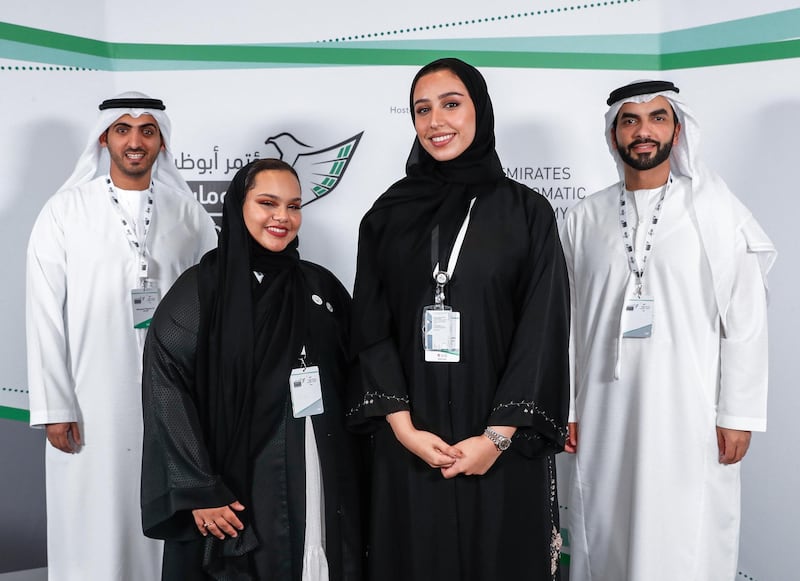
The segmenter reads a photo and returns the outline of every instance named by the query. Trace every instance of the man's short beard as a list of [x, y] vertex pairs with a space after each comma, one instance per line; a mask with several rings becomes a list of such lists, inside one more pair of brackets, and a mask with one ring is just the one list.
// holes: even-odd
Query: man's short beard
[[[649, 139], [636, 140], [627, 146], [627, 148], [617, 144], [617, 150], [622, 160], [627, 165], [638, 171], [644, 171], [652, 169], [660, 165], [668, 159], [670, 155], [672, 147], [672, 139], [662, 145], [657, 141]], [[657, 145], [657, 150], [652, 156], [646, 157], [638, 157], [629, 152], [632, 148], [643, 143], [652, 143]]]

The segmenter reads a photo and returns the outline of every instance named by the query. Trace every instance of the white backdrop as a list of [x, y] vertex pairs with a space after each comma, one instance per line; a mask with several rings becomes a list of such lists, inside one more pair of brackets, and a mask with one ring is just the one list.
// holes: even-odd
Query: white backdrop
[[602, 133], [607, 92], [629, 80], [658, 77], [674, 80], [702, 122], [705, 156], [756, 215], [779, 249], [779, 259], [771, 277], [771, 382], [769, 432], [756, 436], [744, 466], [742, 547], [738, 580], [777, 581], [800, 578], [789, 553], [800, 515], [795, 499], [800, 473], [793, 449], [800, 441], [793, 412], [800, 405], [793, 352], [794, 332], [800, 325], [796, 299], [798, 249], [790, 223], [800, 213], [795, 163], [800, 132], [800, 47], [800, 9], [795, 1], [763, 0], [755, 7], [751, 1], [627, 0], [591, 2], [499, 0], [489, 7], [481, 0], [463, 0], [457, 5], [409, 0], [399, 4], [349, 0], [331, 3], [314, 0], [268, 5], [250, 0], [158, 2], [143, 0], [135, 6], [97, 0], [79, 0], [67, 3], [32, 0], [0, 8], [0, 107], [4, 137], [0, 142], [0, 244], [5, 251], [0, 299], [0, 416], [25, 421], [27, 405], [24, 336], [24, 254], [30, 228], [41, 206], [69, 174], [92, 126], [99, 101], [123, 90], [140, 90], [164, 100], [173, 123], [173, 150], [184, 175], [212, 214], [234, 166], [254, 157], [282, 154], [311, 183], [310, 155], [361, 135], [329, 194], [306, 206], [301, 241], [302, 256], [330, 267], [349, 288], [353, 282], [358, 221], [375, 198], [400, 176], [414, 135], [408, 110], [408, 84], [419, 66], [438, 56], [456, 55], [481, 66], [495, 105], [498, 151], [508, 174], [548, 196], [558, 217], [579, 198], [618, 179]]

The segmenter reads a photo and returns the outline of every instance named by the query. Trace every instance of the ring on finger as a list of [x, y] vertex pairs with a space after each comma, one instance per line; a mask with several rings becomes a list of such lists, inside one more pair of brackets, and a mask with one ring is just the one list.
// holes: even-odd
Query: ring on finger
[[216, 524], [213, 522], [205, 522], [203, 525], [204, 529]]

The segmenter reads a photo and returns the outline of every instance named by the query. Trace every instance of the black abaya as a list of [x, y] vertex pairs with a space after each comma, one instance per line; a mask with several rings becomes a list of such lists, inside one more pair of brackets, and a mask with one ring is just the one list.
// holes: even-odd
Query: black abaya
[[[143, 528], [148, 536], [165, 539], [164, 579], [258, 579], [262, 581], [301, 581], [305, 533], [305, 418], [294, 419], [290, 411], [289, 378], [305, 348], [307, 364], [319, 366], [324, 412], [312, 418], [323, 483], [325, 515], [324, 533], [330, 580], [360, 580], [361, 552], [357, 454], [352, 437], [345, 433], [342, 400], [349, 369], [348, 342], [349, 296], [337, 279], [324, 268], [299, 260], [297, 237], [276, 253], [254, 242], [242, 216], [248, 177], [275, 165], [263, 159], [238, 170], [226, 194], [219, 245], [177, 281], [157, 309], [145, 345], [143, 380], [144, 440], [142, 487]], [[216, 539], [213, 535], [201, 536], [191, 514], [192, 509], [223, 507], [236, 500], [246, 506], [240, 517], [245, 526], [236, 538]]]
[[[219, 573], [217, 579], [300, 580], [305, 522], [304, 419], [293, 419], [288, 398], [288, 370], [286, 384], [271, 387], [285, 390], [279, 422], [263, 446], [254, 451], [249, 463], [251, 482], [246, 509], [240, 516], [251, 534], [220, 542], [210, 535], [204, 539], [195, 528], [191, 509], [225, 505], [241, 497], [230, 490], [209, 456], [208, 430], [198, 412], [195, 374], [200, 314], [196, 267], [183, 274], [163, 300], [149, 330], [145, 353], [143, 385], [145, 424], [142, 496], [143, 525], [147, 536], [166, 539], [163, 579], [180, 581], [212, 579], [202, 566], [209, 553], [222, 555], [237, 552], [236, 545], [258, 544], [244, 552], [246, 561], [234, 572]], [[330, 272], [309, 263], [299, 263], [306, 286], [305, 300], [320, 313], [322, 322], [314, 326], [315, 343], [327, 347], [309, 355], [308, 363], [320, 366], [325, 414], [312, 417], [322, 470], [324, 491], [326, 550], [332, 580], [361, 580], [360, 493], [357, 460], [353, 439], [343, 429], [342, 395], [348, 370], [345, 349], [349, 296]], [[324, 299], [322, 306], [312, 300], [312, 294]]]
[[[542, 196], [504, 176], [495, 152], [491, 106], [482, 77], [466, 64], [448, 58], [448, 63], [464, 82], [476, 107], [476, 140], [458, 159], [437, 163], [415, 141], [405, 177], [379, 199], [361, 222], [351, 345], [360, 362], [363, 382], [351, 397], [348, 419], [353, 429], [373, 429], [372, 504], [369, 549], [369, 578], [382, 581], [484, 581], [504, 579], [557, 580], [560, 542], [554, 455], [563, 449], [567, 432], [569, 299], [567, 274], [552, 208]], [[518, 427], [511, 444], [484, 476], [458, 476], [449, 480], [399, 444], [384, 416], [408, 409], [415, 428], [436, 434], [451, 445], [482, 433], [487, 425]], [[446, 286], [446, 303], [461, 314], [461, 360], [457, 363], [425, 363], [421, 331], [423, 306], [434, 304], [433, 266], [437, 257], [443, 265], [472, 198], [477, 197], [452, 281]], [[432, 232], [438, 226], [441, 244], [432, 250]]]

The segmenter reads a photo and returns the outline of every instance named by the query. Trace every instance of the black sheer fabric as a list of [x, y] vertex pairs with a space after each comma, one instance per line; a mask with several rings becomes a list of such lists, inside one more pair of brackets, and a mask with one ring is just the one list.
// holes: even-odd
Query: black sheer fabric
[[[568, 352], [569, 300], [567, 275], [552, 208], [543, 197], [504, 176], [494, 148], [493, 117], [486, 86], [476, 69], [450, 58], [443, 62], [463, 80], [476, 107], [476, 140], [458, 159], [443, 163], [434, 162], [415, 139], [405, 177], [383, 194], [361, 222], [351, 346], [362, 368], [362, 384], [351, 395], [348, 417], [352, 429], [373, 430], [372, 499], [369, 571], [372, 579], [392, 580], [455, 579], [462, 581], [497, 579], [557, 579], [557, 536], [559, 529], [553, 455], [564, 448], [568, 404]], [[482, 433], [487, 424], [518, 426], [512, 445], [484, 476], [460, 476], [448, 481], [397, 442], [384, 416], [399, 410], [410, 410], [415, 427], [435, 433], [451, 444]], [[457, 363], [425, 363], [422, 343], [422, 308], [433, 303], [431, 232], [438, 226], [442, 237], [439, 257], [449, 251], [472, 198], [477, 197], [455, 273], [446, 290], [448, 304], [461, 313], [461, 361]]]
[[[164, 579], [226, 579], [299, 580], [302, 572], [305, 508], [304, 418], [292, 418], [289, 394], [289, 375], [305, 346], [307, 364], [320, 366], [325, 414], [312, 417], [321, 465], [324, 491], [326, 550], [332, 579], [360, 579], [359, 474], [354, 440], [344, 432], [342, 398], [349, 368], [347, 355], [349, 296], [333, 275], [321, 267], [299, 260], [296, 240], [281, 253], [272, 253], [253, 243], [240, 216], [247, 166], [236, 175], [226, 197], [220, 246], [179, 279], [158, 307], [146, 341], [143, 380], [145, 431], [142, 489], [143, 524], [146, 535], [165, 539]], [[239, 515], [246, 527], [238, 538], [221, 541], [210, 535], [204, 539], [196, 529], [191, 509], [226, 505], [238, 499], [247, 508]], [[259, 284], [252, 271], [265, 275]]]

